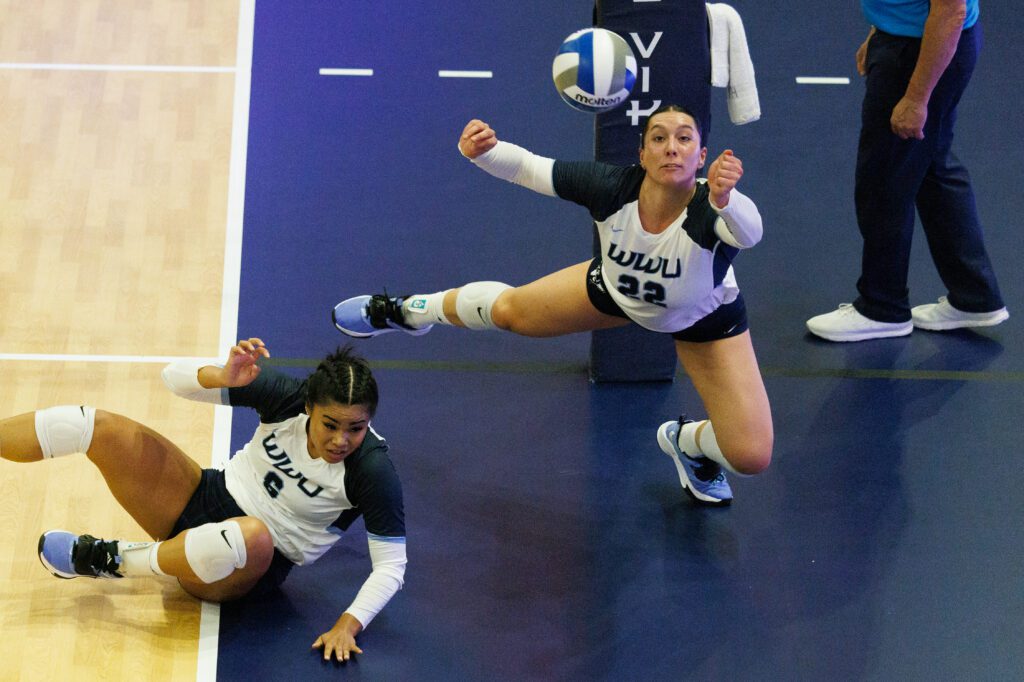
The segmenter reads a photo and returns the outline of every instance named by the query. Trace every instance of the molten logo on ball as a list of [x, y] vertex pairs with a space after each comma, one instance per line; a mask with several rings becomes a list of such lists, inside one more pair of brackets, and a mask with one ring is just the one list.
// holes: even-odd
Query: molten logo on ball
[[588, 28], [573, 33], [564, 40], [553, 62], [552, 75], [557, 90], [564, 101], [578, 110], [593, 113], [600, 112], [617, 106], [627, 99], [635, 82], [637, 69], [635, 56], [626, 41], [614, 32], [598, 28]]

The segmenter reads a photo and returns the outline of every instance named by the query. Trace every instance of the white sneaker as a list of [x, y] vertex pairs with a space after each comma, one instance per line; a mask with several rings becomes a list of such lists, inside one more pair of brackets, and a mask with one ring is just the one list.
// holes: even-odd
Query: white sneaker
[[913, 308], [911, 312], [913, 326], [928, 330], [949, 330], [961, 328], [992, 326], [996, 325], [1008, 319], [1009, 313], [1005, 307], [990, 312], [974, 313], [961, 311], [952, 306], [945, 296], [939, 298], [937, 303], [920, 305]]
[[843, 303], [834, 311], [813, 317], [806, 322], [807, 328], [814, 334], [829, 341], [848, 342], [909, 335], [912, 331], [914, 324], [910, 321], [894, 323], [876, 321], [868, 318], [859, 313], [852, 304]]

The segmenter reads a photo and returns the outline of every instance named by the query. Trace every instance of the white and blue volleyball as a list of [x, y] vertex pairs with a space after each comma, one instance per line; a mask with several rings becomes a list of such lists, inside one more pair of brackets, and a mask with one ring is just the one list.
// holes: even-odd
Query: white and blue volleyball
[[619, 35], [609, 30], [598, 28], [588, 28], [573, 33], [564, 40], [553, 62], [552, 75], [558, 93], [566, 103], [579, 110], [591, 113], [598, 113], [619, 105], [627, 99], [636, 80], [637, 66], [635, 57], [627, 42]]

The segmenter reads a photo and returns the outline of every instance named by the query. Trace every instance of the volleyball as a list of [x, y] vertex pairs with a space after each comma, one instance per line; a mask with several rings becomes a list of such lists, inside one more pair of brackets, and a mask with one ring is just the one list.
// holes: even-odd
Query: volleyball
[[569, 35], [562, 43], [553, 61], [552, 75], [556, 89], [564, 101], [575, 109], [590, 113], [598, 113], [619, 105], [627, 99], [636, 80], [637, 66], [635, 57], [627, 42], [619, 35], [609, 30], [598, 28], [586, 28]]

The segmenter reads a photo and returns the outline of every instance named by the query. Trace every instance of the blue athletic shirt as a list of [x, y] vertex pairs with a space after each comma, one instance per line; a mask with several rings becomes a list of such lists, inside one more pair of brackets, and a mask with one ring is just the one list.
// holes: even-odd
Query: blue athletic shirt
[[[929, 13], [931, 4], [930, 0], [861, 0], [862, 10], [869, 23], [884, 32], [895, 35], [919, 38], [923, 36], [925, 22]], [[976, 23], [979, 15], [979, 0], [966, 0], [967, 11], [963, 29], [968, 29]]]

